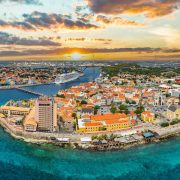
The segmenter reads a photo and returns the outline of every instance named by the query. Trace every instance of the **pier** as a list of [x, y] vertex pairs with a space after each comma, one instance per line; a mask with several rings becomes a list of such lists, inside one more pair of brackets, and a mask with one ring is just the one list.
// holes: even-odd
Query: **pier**
[[39, 96], [44, 96], [44, 94], [43, 94], [29, 90], [21, 88], [22, 87], [18, 87], [15, 89], [28, 93], [33, 94]]

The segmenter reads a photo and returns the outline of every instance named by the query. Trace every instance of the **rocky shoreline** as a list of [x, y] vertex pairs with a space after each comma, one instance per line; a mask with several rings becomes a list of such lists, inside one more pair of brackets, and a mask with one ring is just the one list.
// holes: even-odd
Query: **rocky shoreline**
[[61, 148], [65, 148], [69, 147], [75, 149], [93, 151], [106, 151], [125, 150], [129, 148], [130, 148], [147, 144], [152, 143], [158, 143], [174, 137], [180, 136], [180, 130], [170, 133], [164, 134], [148, 140], [144, 139], [142, 139], [138, 141], [123, 143], [111, 141], [110, 142], [98, 144], [94, 143], [84, 143], [86, 144], [76, 141], [71, 141], [68, 143], [62, 143], [46, 138], [38, 138], [40, 139], [35, 138], [31, 138], [27, 137], [21, 133], [14, 131], [5, 123], [1, 121], [0, 120], [0, 124], [3, 129], [14, 138], [25, 142], [39, 145], [44, 144], [50, 144], [61, 147]]
[[146, 144], [155, 143], [159, 143], [172, 138], [175, 137], [176, 137], [180, 136], [180, 131], [169, 135], [164, 136], [160, 136], [157, 138], [153, 139], [150, 141], [143, 140], [138, 142], [124, 144], [120, 143], [115, 143], [109, 144], [103, 145], [105, 144], [95, 145], [77, 145], [76, 148], [82, 150], [99, 151], [109, 151], [124, 150], [134, 147], [141, 146]]

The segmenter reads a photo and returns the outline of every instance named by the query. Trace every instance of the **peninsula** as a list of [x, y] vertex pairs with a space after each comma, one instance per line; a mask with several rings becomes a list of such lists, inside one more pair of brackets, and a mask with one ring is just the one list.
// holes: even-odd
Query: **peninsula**
[[29, 142], [41, 144], [42, 143], [50, 143], [61, 146], [70, 146], [74, 148], [97, 150], [105, 150], [120, 149], [152, 142], [158, 142], [172, 136], [176, 136], [180, 134], [180, 109], [179, 100], [180, 90], [178, 68], [172, 68], [172, 71], [161, 70], [157, 71], [157, 68], [146, 68], [133, 64], [126, 65], [118, 64], [120, 65], [107, 66], [102, 68], [102, 72], [98, 78], [94, 81], [80, 84], [60, 91], [53, 97], [41, 96], [36, 99], [17, 101], [10, 101], [0, 107], [0, 123], [2, 127], [14, 137]]

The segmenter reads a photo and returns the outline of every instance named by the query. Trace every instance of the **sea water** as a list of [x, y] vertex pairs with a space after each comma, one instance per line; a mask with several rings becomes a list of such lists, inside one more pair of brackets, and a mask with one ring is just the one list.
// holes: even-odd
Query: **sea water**
[[104, 152], [94, 152], [70, 149], [65, 149], [51, 145], [35, 145], [14, 139], [0, 128], [0, 179], [43, 179], [41, 180], [48, 179], [48, 180], [55, 179], [108, 179], [106, 180], [115, 179], [127, 179], [147, 180], [151, 179], [166, 180], [172, 179], [176, 180], [180, 179], [180, 137], [175, 138], [156, 144], [150, 144], [132, 148], [127, 150], [112, 151]]

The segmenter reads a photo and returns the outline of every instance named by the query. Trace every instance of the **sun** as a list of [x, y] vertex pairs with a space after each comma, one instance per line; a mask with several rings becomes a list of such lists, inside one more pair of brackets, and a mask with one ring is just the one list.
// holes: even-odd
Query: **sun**
[[79, 53], [75, 53], [71, 54], [72, 59], [75, 60], [80, 59], [81, 58], [81, 54]]

